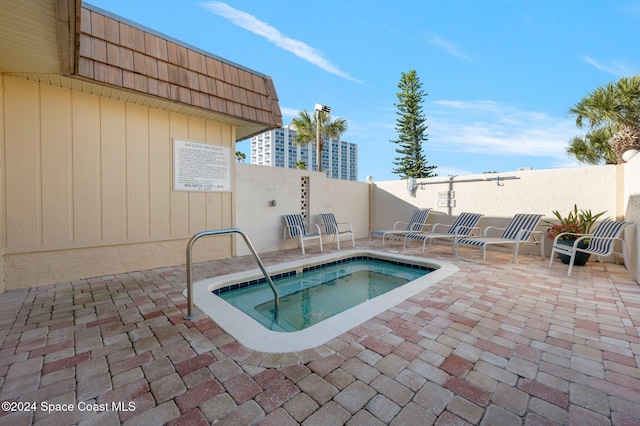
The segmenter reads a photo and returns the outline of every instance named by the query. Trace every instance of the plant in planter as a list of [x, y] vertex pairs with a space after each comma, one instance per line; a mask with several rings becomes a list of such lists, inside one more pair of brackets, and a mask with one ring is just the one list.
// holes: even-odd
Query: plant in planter
[[[604, 215], [606, 211], [594, 214], [589, 210], [578, 210], [577, 205], [574, 205], [574, 209], [565, 216], [561, 215], [558, 210], [552, 212], [559, 222], [559, 223], [544, 221], [551, 225], [547, 233], [548, 239], [553, 239], [556, 243], [568, 245], [573, 245], [576, 239], [581, 235], [590, 234], [597, 220]], [[589, 260], [590, 254], [578, 252], [573, 265], [583, 266]], [[563, 263], [568, 264], [570, 260], [569, 256], [562, 254], [558, 254]], [[589, 240], [585, 239], [578, 243], [580, 248], [586, 248]], [[555, 240], [559, 235], [559, 239]]]

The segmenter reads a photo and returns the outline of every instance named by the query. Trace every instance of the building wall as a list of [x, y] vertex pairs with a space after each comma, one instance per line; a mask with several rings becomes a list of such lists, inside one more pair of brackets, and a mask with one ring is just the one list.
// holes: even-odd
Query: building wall
[[[236, 226], [246, 232], [258, 252], [267, 252], [281, 250], [284, 226], [283, 215], [301, 213], [303, 202], [302, 178], [307, 178], [309, 183], [307, 192], [309, 220], [313, 223], [320, 223], [318, 217], [319, 213], [334, 213], [338, 222], [351, 222], [356, 238], [366, 238], [369, 231], [369, 185], [361, 182], [347, 182], [329, 178], [323, 173], [301, 170], [243, 164], [236, 164], [236, 174], [237, 191]], [[248, 248], [240, 241], [237, 245], [238, 254], [249, 254]], [[293, 248], [298, 246], [297, 240], [287, 239], [283, 248]], [[325, 237], [324, 241], [329, 244], [332, 239]]]
[[[252, 164], [286, 168], [294, 168], [297, 161], [304, 161], [308, 170], [316, 170], [316, 153], [314, 144], [301, 145], [294, 142], [297, 131], [289, 126], [268, 131], [252, 137], [250, 141], [251, 147], [250, 160]], [[323, 169], [331, 178], [357, 181], [358, 170], [357, 172], [358, 155], [357, 144], [350, 143], [342, 140], [329, 138], [323, 145], [322, 155]]]
[[[506, 173], [463, 176], [452, 178], [434, 178], [417, 180], [429, 184], [417, 186], [414, 198], [407, 190], [407, 182], [403, 180], [376, 183], [373, 202], [374, 218], [372, 225], [374, 229], [388, 229], [398, 220], [408, 221], [416, 207], [429, 207], [433, 209], [428, 218], [429, 223], [451, 223], [451, 216], [457, 216], [462, 212], [476, 212], [484, 215], [479, 224], [483, 228], [487, 226], [505, 226], [515, 213], [536, 213], [544, 215], [543, 220], [554, 220], [553, 211], [557, 210], [565, 216], [577, 204], [578, 208], [595, 212], [607, 211], [606, 216], [616, 219], [625, 215], [618, 203], [618, 189], [623, 187], [624, 183], [619, 174], [622, 166], [594, 166], [577, 168], [510, 172]], [[438, 207], [439, 193], [451, 190], [455, 192], [455, 207]], [[497, 176], [517, 178], [500, 181], [500, 186], [495, 179]], [[550, 240], [545, 240], [546, 252], [550, 252]], [[536, 252], [537, 248], [528, 246], [527, 251]], [[472, 182], [459, 182], [465, 180]]]
[[[235, 130], [232, 126], [43, 84], [12, 76], [0, 76], [3, 81], [2, 115], [4, 119], [3, 198], [6, 202], [3, 225], [5, 288], [7, 289], [184, 263], [186, 240], [197, 231], [233, 226], [233, 193], [202, 193], [176, 192], [172, 191], [173, 137], [234, 148]], [[196, 259], [226, 257], [232, 254], [231, 237], [226, 237], [227, 244], [204, 242], [197, 252]]]
[[630, 263], [630, 267], [636, 280], [640, 282], [640, 154], [638, 154], [624, 165], [624, 192], [623, 197], [624, 205], [625, 221], [633, 222], [633, 225], [625, 227], [624, 240]]

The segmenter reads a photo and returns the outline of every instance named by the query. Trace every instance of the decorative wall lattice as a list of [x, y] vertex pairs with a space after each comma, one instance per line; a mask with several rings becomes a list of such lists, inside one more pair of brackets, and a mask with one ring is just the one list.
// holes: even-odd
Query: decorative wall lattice
[[300, 207], [301, 209], [301, 214], [307, 224], [309, 224], [309, 183], [310, 177], [301, 177], [300, 199], [301, 203]]

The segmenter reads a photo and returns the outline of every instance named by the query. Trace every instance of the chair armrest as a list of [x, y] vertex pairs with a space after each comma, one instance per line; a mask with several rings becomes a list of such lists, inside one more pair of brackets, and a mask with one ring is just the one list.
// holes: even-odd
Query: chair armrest
[[487, 237], [489, 230], [499, 230], [503, 231], [507, 228], [500, 228], [492, 226], [487, 226], [486, 228], [485, 226], [483, 233], [483, 237]]
[[394, 223], [393, 230], [395, 231], [397, 226], [401, 224], [407, 225], [408, 228], [409, 222], [398, 221]]
[[[318, 224], [314, 223], [312, 223], [311, 226], [314, 226], [316, 229], [318, 234], [321, 234], [321, 230]], [[303, 235], [305, 235], [304, 233]]]
[[293, 233], [294, 234], [293, 230], [297, 230], [298, 231], [298, 235], [304, 235], [304, 233], [302, 229], [297, 225], [293, 225], [285, 224], [285, 226], [289, 233], [289, 237], [292, 237]]
[[587, 237], [591, 237], [593, 235], [591, 234], [569, 233], [559, 233], [554, 239], [553, 244], [556, 245], [558, 241], [561, 237], [569, 235], [574, 236], [579, 236], [579, 238], [575, 240], [577, 241], [578, 239], [581, 240], [581, 241]]
[[463, 236], [471, 236], [471, 235], [474, 230], [478, 230], [480, 234], [480, 228], [476, 226], [477, 227], [471, 227], [463, 225], [459, 225], [454, 231], [454, 232], [456, 239], [459, 234], [458, 235], [458, 231], [462, 229], [466, 229], [471, 230], [466, 234]]
[[353, 233], [352, 226], [349, 222], [338, 222], [336, 223], [338, 226], [338, 232], [339, 230], [339, 226], [342, 225], [347, 225], [347, 226], [351, 232], [352, 233]]
[[414, 224], [414, 225], [410, 231], [413, 232], [425, 232], [425, 228], [426, 230], [426, 232], [432, 232], [432, 225], [428, 224]]
[[543, 232], [542, 231], [538, 231], [525, 229], [521, 229], [516, 237], [516, 240], [523, 241], [528, 241], [532, 234], [539, 233]]
[[444, 227], [448, 229], [450, 229], [452, 225], [449, 225], [441, 223], [436, 223], [432, 225], [432, 232], [434, 232], [435, 233], [437, 228], [440, 227]]

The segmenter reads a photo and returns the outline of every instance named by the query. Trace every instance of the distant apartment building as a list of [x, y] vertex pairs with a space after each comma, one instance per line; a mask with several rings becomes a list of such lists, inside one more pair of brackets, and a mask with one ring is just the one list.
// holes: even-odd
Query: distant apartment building
[[[265, 132], [251, 138], [251, 164], [288, 168], [295, 168], [296, 163], [301, 160], [306, 164], [307, 170], [316, 170], [316, 154], [314, 144], [301, 145], [294, 142], [296, 130], [289, 126]], [[325, 139], [322, 154], [322, 168], [330, 178], [357, 181], [357, 145], [338, 139]]]

